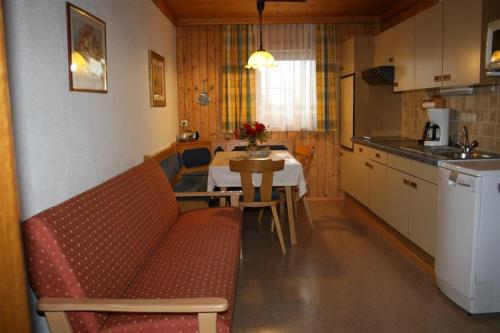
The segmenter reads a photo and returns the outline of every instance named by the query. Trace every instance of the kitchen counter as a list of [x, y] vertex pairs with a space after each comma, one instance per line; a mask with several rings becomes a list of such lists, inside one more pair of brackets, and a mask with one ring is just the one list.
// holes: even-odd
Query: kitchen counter
[[[418, 144], [418, 140], [414, 140], [406, 138], [392, 137], [382, 137], [376, 138], [377, 137], [371, 139], [361, 138], [354, 138], [351, 140], [355, 143], [363, 145], [404, 157], [408, 158], [431, 165], [436, 166], [443, 161], [454, 161], [458, 160], [443, 156], [441, 154], [446, 153], [459, 152], [460, 148], [448, 147], [429, 147]], [[494, 158], [500, 158], [499, 154], [487, 152], [482, 152]]]

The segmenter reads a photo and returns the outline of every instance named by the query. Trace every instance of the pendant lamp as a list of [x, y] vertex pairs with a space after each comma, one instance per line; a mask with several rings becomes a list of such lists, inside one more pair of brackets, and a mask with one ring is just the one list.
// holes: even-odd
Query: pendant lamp
[[249, 57], [248, 62], [245, 68], [250, 69], [258, 69], [264, 67], [277, 67], [277, 65], [272, 54], [264, 50], [262, 46], [262, 13], [264, 9], [265, 4], [265, 0], [257, 0], [257, 9], [259, 13], [259, 20], [260, 42], [260, 48], [256, 51]]

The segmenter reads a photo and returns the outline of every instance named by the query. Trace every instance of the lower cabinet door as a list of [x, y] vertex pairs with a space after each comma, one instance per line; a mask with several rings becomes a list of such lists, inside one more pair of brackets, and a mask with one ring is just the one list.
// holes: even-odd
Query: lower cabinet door
[[387, 166], [371, 161], [369, 163], [370, 167], [369, 184], [369, 209], [381, 218], [385, 220], [386, 218], [387, 196], [386, 197], [387, 187]]
[[368, 207], [369, 199], [369, 174], [370, 170], [367, 165], [369, 160], [365, 158], [356, 154], [353, 154], [353, 166], [352, 170], [353, 186], [353, 193], [351, 193], [352, 196], [364, 205]]
[[410, 176], [406, 174], [388, 167], [387, 172], [387, 200], [386, 221], [403, 235], [408, 236], [408, 232], [409, 226], [408, 227], [410, 200]]
[[428, 182], [417, 178], [411, 177], [410, 181], [410, 199], [409, 222], [409, 239], [432, 256], [434, 256], [435, 250], [435, 232], [437, 216], [437, 185]]

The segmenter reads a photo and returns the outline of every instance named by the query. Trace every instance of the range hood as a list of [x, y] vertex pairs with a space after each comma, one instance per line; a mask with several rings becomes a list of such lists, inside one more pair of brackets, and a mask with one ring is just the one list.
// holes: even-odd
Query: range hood
[[394, 85], [394, 66], [380, 66], [372, 68], [362, 71], [362, 78], [370, 85]]

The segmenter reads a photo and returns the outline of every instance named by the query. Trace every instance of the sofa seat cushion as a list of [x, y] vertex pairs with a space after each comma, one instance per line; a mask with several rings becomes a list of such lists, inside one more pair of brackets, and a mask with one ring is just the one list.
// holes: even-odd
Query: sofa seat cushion
[[[240, 241], [242, 214], [239, 209], [232, 207], [213, 209], [206, 209], [189, 212], [181, 215], [133, 281], [122, 298], [180, 298], [203, 297], [222, 297], [228, 300], [231, 308], [217, 317], [217, 332], [230, 332], [232, 311], [240, 248]], [[198, 328], [197, 316], [193, 314], [176, 315], [154, 314], [111, 314], [103, 327], [103, 332], [197, 332]]]

